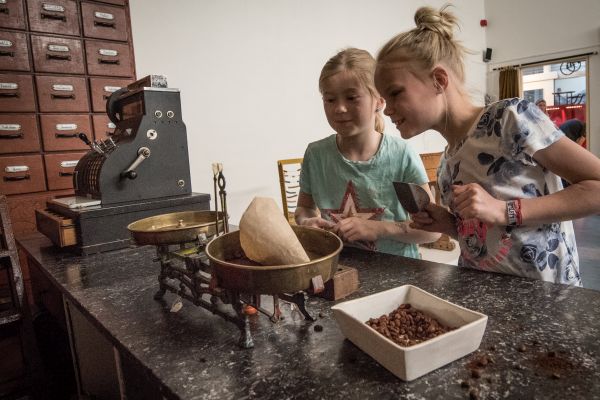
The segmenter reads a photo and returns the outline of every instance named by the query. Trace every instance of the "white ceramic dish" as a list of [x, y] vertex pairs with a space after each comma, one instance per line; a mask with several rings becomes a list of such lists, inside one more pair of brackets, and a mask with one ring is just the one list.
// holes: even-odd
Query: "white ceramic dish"
[[[488, 317], [485, 315], [448, 302], [412, 285], [406, 285], [361, 298], [340, 303], [332, 307], [336, 321], [344, 335], [357, 346], [398, 377], [406, 381], [413, 380], [474, 351], [479, 347], [484, 333]], [[409, 303], [415, 308], [428, 314], [443, 324], [457, 329], [410, 347], [403, 347], [395, 343], [368, 326], [365, 322], [372, 318], [377, 318], [394, 310], [402, 303]]]

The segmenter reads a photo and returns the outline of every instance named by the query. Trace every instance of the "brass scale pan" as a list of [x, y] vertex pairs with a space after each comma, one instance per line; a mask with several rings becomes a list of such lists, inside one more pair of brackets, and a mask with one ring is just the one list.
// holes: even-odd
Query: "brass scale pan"
[[[312, 261], [306, 263], [271, 266], [253, 265], [246, 259], [240, 244], [239, 231], [235, 231], [216, 237], [206, 245], [205, 251], [217, 276], [220, 287], [248, 294], [266, 294], [293, 293], [310, 288], [312, 278], [321, 275], [324, 283], [332, 278], [337, 269], [339, 254], [343, 247], [342, 241], [333, 233], [320, 229], [293, 225], [292, 228]], [[161, 215], [140, 220], [127, 226], [138, 245], [166, 245], [194, 241], [200, 233], [205, 233], [208, 238], [215, 234], [215, 211], [188, 211]], [[222, 227], [222, 213], [219, 212], [219, 226]]]

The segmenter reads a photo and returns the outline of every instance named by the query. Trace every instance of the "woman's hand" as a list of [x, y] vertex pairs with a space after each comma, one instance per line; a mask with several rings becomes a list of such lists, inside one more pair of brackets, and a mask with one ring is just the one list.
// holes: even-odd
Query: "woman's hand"
[[453, 209], [463, 220], [475, 218], [489, 225], [507, 225], [506, 202], [493, 197], [477, 183], [471, 183], [463, 185], [452, 185], [453, 197]]
[[411, 215], [412, 222], [410, 225], [411, 228], [431, 232], [438, 232], [447, 234], [455, 238], [457, 237], [456, 224], [455, 217], [443, 207], [439, 206], [434, 203], [430, 203], [426, 206], [425, 210]]
[[356, 217], [349, 217], [340, 221], [335, 227], [333, 231], [343, 240], [348, 242], [359, 241], [367, 241], [374, 242], [380, 237], [381, 231], [381, 221], [369, 220], [363, 219]]

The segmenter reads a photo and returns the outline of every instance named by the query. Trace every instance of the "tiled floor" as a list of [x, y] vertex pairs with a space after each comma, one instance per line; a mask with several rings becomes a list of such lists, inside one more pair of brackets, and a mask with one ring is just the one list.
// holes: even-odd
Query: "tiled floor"
[[582, 278], [584, 287], [600, 291], [600, 215], [597, 215], [573, 221], [577, 244], [580, 262], [580, 271]]

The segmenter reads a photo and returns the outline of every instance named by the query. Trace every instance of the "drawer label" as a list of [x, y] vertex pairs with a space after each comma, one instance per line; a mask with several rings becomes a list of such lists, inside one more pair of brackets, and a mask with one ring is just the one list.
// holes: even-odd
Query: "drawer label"
[[64, 45], [49, 44], [48, 47], [47, 45], [48, 50], [56, 52], [69, 52], [70, 50], [68, 46]]
[[69, 168], [77, 166], [78, 160], [70, 160], [68, 161], [63, 161], [60, 163], [60, 167], [65, 168]]
[[116, 127], [116, 125], [112, 122], [108, 122], [107, 125], [108, 128], [111, 129], [115, 129]]
[[5, 168], [5, 172], [9, 173], [13, 173], [24, 172], [29, 171], [29, 167], [27, 166], [6, 166]]
[[74, 91], [74, 89], [73, 85], [57, 84], [53, 84], [51, 88], [55, 91]]
[[104, 86], [104, 91], [112, 93], [120, 89], [121, 89], [121, 87], [113, 86]]
[[0, 4], [6, 4], [7, 2], [7, 0], [0, 0]]
[[62, 13], [65, 12], [65, 8], [62, 6], [53, 4], [45, 3], [42, 6], [43, 10], [47, 11], [58, 12]]
[[117, 50], [107, 49], [99, 49], [98, 51], [100, 55], [107, 56], [116, 56], [118, 55], [118, 51]]
[[56, 124], [56, 129], [60, 131], [72, 130], [76, 130], [78, 128], [77, 124]]
[[18, 131], [21, 129], [21, 125], [19, 124], [0, 124], [0, 130], [5, 131]]
[[19, 87], [17, 83], [12, 83], [0, 82], [0, 89], [9, 90], [19, 89], [17, 88]]
[[13, 45], [13, 43], [9, 40], [0, 39], [0, 47], [12, 47]]
[[95, 17], [98, 18], [108, 20], [112, 20], [114, 19], [114, 15], [109, 13], [101, 12], [95, 11], [97, 12], [94, 12]]

